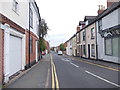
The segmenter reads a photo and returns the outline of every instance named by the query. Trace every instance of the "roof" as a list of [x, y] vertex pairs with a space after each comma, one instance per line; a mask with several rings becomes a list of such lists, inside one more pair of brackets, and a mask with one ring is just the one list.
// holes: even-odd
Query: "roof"
[[96, 18], [96, 16], [85, 16], [84, 21], [91, 20]]
[[115, 10], [119, 8], [120, 8], [120, 1], [118, 2], [113, 3], [109, 8], [108, 8], [100, 14], [94, 19], [93, 20], [93, 21], [83, 28], [79, 31], [76, 33], [78, 33], [86, 28], [100, 19], [104, 17]]
[[83, 21], [79, 21], [79, 27], [81, 25], [85, 25], [85, 22]]

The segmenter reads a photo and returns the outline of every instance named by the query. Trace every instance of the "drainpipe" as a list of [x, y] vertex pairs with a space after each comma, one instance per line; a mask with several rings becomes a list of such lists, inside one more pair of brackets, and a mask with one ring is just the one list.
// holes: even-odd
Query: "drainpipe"
[[28, 68], [31, 68], [30, 61], [30, 0], [29, 3], [29, 56], [28, 54], [29, 58], [27, 59], [29, 59], [28, 62]]

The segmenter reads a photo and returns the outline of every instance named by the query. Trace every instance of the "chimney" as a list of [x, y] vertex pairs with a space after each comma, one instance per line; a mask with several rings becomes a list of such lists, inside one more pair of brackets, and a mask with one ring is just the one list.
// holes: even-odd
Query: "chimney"
[[107, 8], [111, 6], [114, 2], [118, 2], [120, 0], [107, 0]]
[[101, 5], [97, 6], [99, 7], [98, 11], [98, 15], [102, 13], [105, 9], [105, 6]]
[[80, 26], [77, 26], [77, 32], [80, 31]]

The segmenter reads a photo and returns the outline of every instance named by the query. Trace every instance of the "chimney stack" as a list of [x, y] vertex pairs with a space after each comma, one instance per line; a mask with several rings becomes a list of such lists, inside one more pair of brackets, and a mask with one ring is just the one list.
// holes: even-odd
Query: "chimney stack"
[[99, 5], [98, 14], [98, 15], [104, 11], [105, 10], [105, 6], [101, 5]]
[[111, 6], [114, 2], [118, 2], [120, 0], [107, 0], [107, 8]]
[[80, 31], [80, 26], [77, 26], [77, 32]]

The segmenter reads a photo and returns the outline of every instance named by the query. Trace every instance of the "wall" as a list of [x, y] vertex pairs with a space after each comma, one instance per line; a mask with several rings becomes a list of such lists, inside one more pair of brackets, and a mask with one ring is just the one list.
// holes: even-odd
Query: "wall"
[[[86, 43], [86, 39], [84, 42], [83, 39], [83, 33], [85, 30], [85, 29], [81, 31], [80, 34], [80, 47], [82, 44], [82, 46], [87, 44], [84, 43]], [[83, 47], [81, 51], [81, 47], [80, 48], [80, 54], [82, 57], [86, 57], [83, 53]]]
[[[93, 23], [93, 24], [87, 27], [86, 30], [86, 58], [88, 58], [88, 43], [90, 46], [90, 58], [92, 59], [96, 59], [96, 31], [95, 23]], [[93, 43], [95, 46], [95, 57], [92, 56], [91, 53], [92, 55], [91, 51], [91, 49], [92, 51], [91, 46]], [[91, 39], [91, 29], [94, 28], [95, 32], [95, 36], [94, 39]]]
[[[33, 48], [32, 46], [33, 50], [32, 53], [30, 55], [30, 60], [31, 64], [35, 64], [36, 62], [36, 40], [38, 40], [38, 38], [33, 34], [35, 33], [30, 32], [30, 35], [33, 39]], [[28, 66], [29, 58], [29, 33], [26, 29], [26, 65], [27, 63], [26, 68]]]
[[[106, 16], [102, 18], [102, 28], [103, 30], [117, 25], [120, 24], [120, 21], [118, 24], [118, 19], [119, 21], [118, 16], [119, 16], [118, 13], [118, 9], [114, 11]], [[120, 12], [120, 7], [119, 10]]]
[[19, 5], [19, 10], [18, 11], [20, 12], [16, 13], [14, 12], [12, 8], [12, 6], [13, 0], [8, 0], [10, 1], [2, 1], [0, 4], [1, 4], [0, 7], [1, 5], [0, 12], [1, 13], [8, 18], [19, 25], [23, 28], [26, 29], [27, 25], [27, 21], [28, 17], [27, 19], [28, 11], [28, 1], [27, 0], [21, 1], [22, 0], [17, 0]]
[[[98, 59], [108, 61], [110, 62], [120, 63], [120, 61], [118, 62], [119, 58], [118, 60], [118, 57], [111, 56], [105, 55], [105, 44], [104, 40], [105, 42], [104, 38], [102, 38], [100, 34], [98, 32], [99, 32], [98, 29], [98, 22], [96, 22], [97, 26], [97, 37], [98, 49]], [[112, 12], [106, 16], [102, 18], [102, 28], [103, 30], [117, 25], [120, 24], [119, 20], [118, 22], [119, 18], [118, 20], [119, 16], [118, 18], [119, 14], [118, 16], [118, 10], [120, 10], [120, 8]]]

